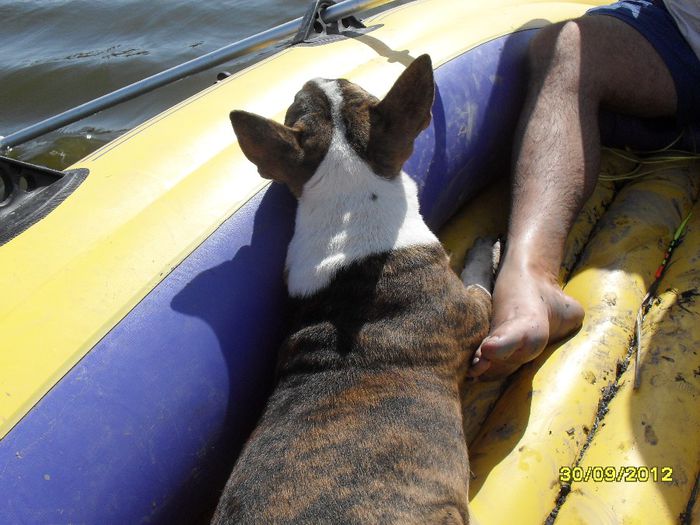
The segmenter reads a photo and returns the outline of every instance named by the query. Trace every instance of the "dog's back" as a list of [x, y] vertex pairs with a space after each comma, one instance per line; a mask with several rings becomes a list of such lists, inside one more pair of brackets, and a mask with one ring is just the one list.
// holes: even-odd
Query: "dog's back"
[[[261, 174], [287, 183], [300, 200], [295, 232], [288, 254], [288, 277], [296, 323], [280, 354], [279, 380], [259, 424], [239, 457], [213, 520], [220, 523], [466, 523], [469, 472], [458, 391], [471, 352], [487, 333], [490, 295], [479, 287], [466, 288], [449, 267], [447, 255], [419, 216], [416, 185], [400, 170], [419, 131], [427, 125], [432, 97], [432, 72], [429, 59], [421, 57], [406, 70], [381, 103], [347, 81], [317, 81], [306, 85], [287, 114], [286, 127], [246, 114], [232, 112], [232, 120], [244, 152], [259, 168]], [[289, 167], [261, 157], [263, 149], [276, 146]], [[308, 136], [312, 124], [316, 134], [325, 130], [330, 136]], [[315, 159], [311, 166], [304, 165], [304, 158]], [[313, 148], [326, 147], [321, 156]]]

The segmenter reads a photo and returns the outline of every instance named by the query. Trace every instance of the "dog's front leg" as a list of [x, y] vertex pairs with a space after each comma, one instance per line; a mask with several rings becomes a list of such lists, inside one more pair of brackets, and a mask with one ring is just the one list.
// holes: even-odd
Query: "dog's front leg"
[[462, 281], [467, 287], [472, 286], [478, 286], [483, 288], [490, 296], [493, 290], [495, 275], [500, 260], [501, 252], [501, 241], [488, 238], [477, 238], [465, 258], [465, 264], [461, 276]]

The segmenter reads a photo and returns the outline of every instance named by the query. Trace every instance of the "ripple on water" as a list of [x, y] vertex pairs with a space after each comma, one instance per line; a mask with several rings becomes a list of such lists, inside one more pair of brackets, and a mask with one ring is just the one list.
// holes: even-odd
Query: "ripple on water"
[[[265, 29], [303, 15], [309, 0], [223, 0], [215, 2], [202, 2], [198, 0], [169, 0], [165, 2], [149, 2], [142, 0], [114, 0], [110, 2], [43, 0], [26, 1], [0, 0], [0, 18], [3, 22], [0, 42], [0, 135], [6, 135], [126, 85]], [[58, 131], [12, 149], [9, 156], [63, 169], [133, 127], [213, 83], [217, 72], [223, 69], [235, 72], [255, 59], [249, 56], [200, 74], [91, 117]]]

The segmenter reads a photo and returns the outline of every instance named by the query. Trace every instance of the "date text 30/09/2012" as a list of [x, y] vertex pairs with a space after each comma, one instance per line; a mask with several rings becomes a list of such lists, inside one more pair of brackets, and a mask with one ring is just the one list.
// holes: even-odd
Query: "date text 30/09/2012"
[[572, 467], [566, 466], [559, 469], [559, 481], [563, 483], [595, 481], [593, 482], [673, 482], [673, 467], [665, 466], [660, 467], [656, 466], [651, 467], [645, 466], [590, 466], [586, 467], [576, 466]]

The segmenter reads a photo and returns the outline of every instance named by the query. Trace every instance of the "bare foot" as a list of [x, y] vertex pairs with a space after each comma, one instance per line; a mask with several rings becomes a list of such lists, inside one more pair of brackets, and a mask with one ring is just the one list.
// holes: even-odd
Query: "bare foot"
[[580, 327], [585, 313], [579, 303], [563, 293], [556, 280], [518, 265], [514, 268], [506, 262], [502, 268], [496, 280], [494, 292], [492, 325], [490, 334], [482, 343], [476, 352], [469, 373], [472, 377], [480, 376], [485, 379], [495, 379], [510, 374], [523, 364], [536, 358], [549, 343], [562, 339]]

